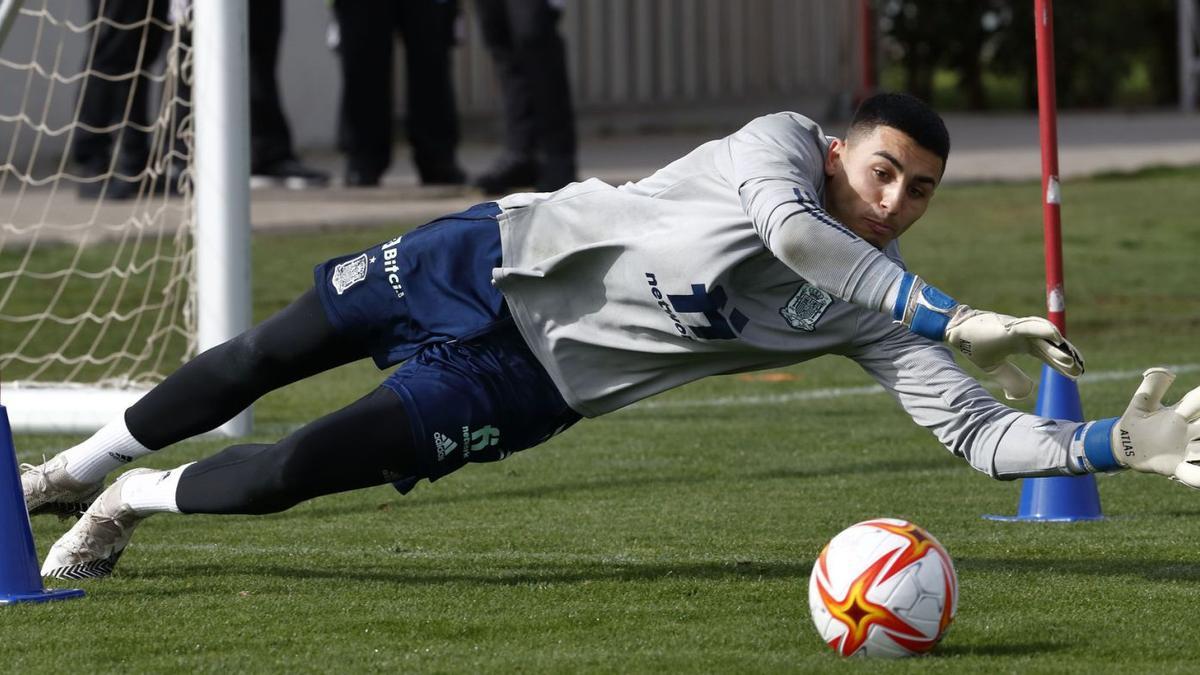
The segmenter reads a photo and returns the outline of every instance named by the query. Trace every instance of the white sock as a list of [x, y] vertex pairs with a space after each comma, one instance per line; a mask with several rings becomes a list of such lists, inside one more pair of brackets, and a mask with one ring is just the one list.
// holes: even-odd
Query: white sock
[[163, 512], [180, 513], [176, 500], [176, 492], [181, 475], [187, 467], [191, 466], [192, 462], [170, 470], [141, 474], [126, 479], [121, 488], [121, 501], [140, 516]]
[[83, 442], [63, 452], [66, 458], [66, 473], [74, 479], [87, 483], [101, 482], [110, 471], [152, 452], [131, 436], [126, 426], [123, 413], [119, 418], [109, 423]]

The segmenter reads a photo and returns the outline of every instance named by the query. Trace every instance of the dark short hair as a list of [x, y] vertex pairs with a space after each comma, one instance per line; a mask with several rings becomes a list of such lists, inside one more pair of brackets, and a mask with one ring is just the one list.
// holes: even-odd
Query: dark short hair
[[879, 126], [891, 127], [909, 135], [917, 144], [942, 158], [944, 168], [950, 149], [949, 134], [941, 117], [919, 98], [905, 93], [880, 93], [865, 99], [859, 106], [849, 126], [847, 136], [869, 133]]

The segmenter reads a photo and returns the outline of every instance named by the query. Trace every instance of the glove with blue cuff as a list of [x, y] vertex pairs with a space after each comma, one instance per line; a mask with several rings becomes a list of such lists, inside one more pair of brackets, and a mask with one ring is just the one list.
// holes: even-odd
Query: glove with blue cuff
[[1126, 468], [1163, 475], [1193, 488], [1200, 489], [1200, 419], [1200, 387], [1191, 390], [1175, 406], [1162, 406], [1162, 398], [1175, 378], [1173, 373], [1163, 368], [1152, 368], [1144, 372], [1142, 382], [1122, 417], [1091, 422], [1077, 430], [1071, 453], [1082, 468], [1094, 473]]
[[1024, 399], [1033, 391], [1034, 383], [1021, 369], [1007, 359], [1012, 356], [1022, 354], [1033, 355], [1068, 378], [1077, 379], [1084, 371], [1084, 362], [1081, 354], [1049, 320], [1039, 317], [1017, 317], [974, 309], [957, 301], [914, 275], [904, 274], [893, 309], [893, 318], [924, 337], [947, 344], [999, 383], [1010, 400]]

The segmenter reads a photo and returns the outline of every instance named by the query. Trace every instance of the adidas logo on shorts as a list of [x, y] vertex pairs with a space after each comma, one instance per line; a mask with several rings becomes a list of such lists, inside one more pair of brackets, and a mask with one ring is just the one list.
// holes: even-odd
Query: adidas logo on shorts
[[439, 432], [435, 432], [433, 436], [434, 443], [437, 454], [438, 461], [444, 460], [447, 456], [458, 448], [458, 443]]

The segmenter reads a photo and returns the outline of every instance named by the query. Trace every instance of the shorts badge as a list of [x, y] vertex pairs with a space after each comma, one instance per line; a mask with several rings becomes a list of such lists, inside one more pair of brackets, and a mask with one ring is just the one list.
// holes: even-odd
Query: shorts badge
[[833, 301], [830, 295], [806, 282], [802, 284], [785, 306], [778, 311], [793, 329], [809, 332], [815, 330], [816, 325]]
[[368, 260], [365, 252], [358, 257], [338, 264], [334, 267], [331, 282], [338, 295], [342, 295], [346, 290], [365, 279], [367, 274]]

